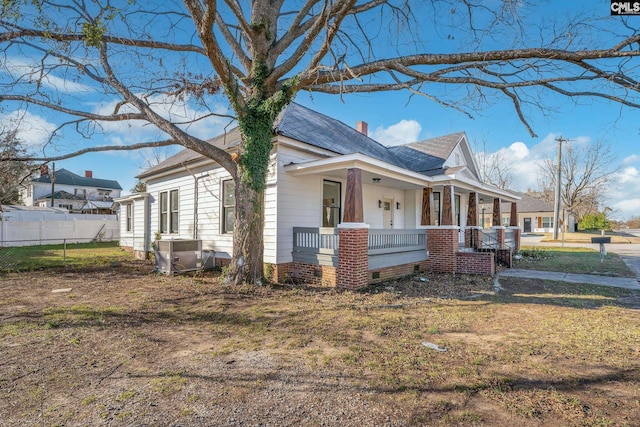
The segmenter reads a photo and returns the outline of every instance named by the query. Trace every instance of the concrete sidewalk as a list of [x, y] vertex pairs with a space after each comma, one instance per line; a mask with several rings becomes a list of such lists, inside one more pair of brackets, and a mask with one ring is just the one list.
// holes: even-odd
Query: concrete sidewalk
[[589, 284], [616, 287], [629, 289], [640, 290], [640, 281], [635, 278], [625, 278], [585, 274], [580, 274], [557, 272], [552, 272], [532, 270], [518, 269], [507, 269], [499, 273], [497, 277], [514, 277], [536, 279], [559, 281], [581, 284]]

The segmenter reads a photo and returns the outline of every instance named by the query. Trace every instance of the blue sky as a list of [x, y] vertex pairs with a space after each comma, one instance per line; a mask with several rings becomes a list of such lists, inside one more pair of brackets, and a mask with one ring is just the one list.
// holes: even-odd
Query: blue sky
[[[580, 145], [602, 139], [612, 146], [616, 155], [616, 170], [604, 205], [613, 209], [612, 217], [621, 220], [640, 213], [640, 112], [604, 101], [582, 100], [578, 105], [567, 99], [542, 94], [540, 100], [554, 109], [544, 114], [535, 109], [526, 111], [527, 117], [538, 137], [531, 137], [518, 118], [512, 105], [505, 99], [496, 98], [494, 105], [475, 112], [473, 120], [453, 109], [446, 109], [422, 97], [400, 92], [340, 96], [301, 92], [295, 101], [354, 126], [360, 119], [369, 123], [369, 135], [387, 145], [406, 143], [465, 130], [471, 143], [479, 148], [484, 143], [489, 153], [501, 151], [503, 157], [510, 163], [514, 190], [524, 191], [537, 188], [536, 168], [545, 156], [555, 157], [556, 138], [560, 135]], [[120, 151], [108, 153], [90, 154], [73, 159], [56, 162], [56, 169], [65, 168], [79, 174], [92, 169], [94, 177], [118, 180], [126, 193], [135, 183], [135, 176], [143, 170], [148, 153]], [[58, 146], [59, 151], [83, 144], [123, 144], [165, 138], [159, 131], [139, 123], [105, 125], [104, 136], [95, 136], [89, 141], [83, 141], [71, 133], [65, 135], [64, 143]], [[609, 16], [609, 3], [595, 0], [566, 2], [540, 1], [538, 9], [522, 9], [534, 20], [545, 21], [557, 16], [577, 13], [578, 5], [586, 17]], [[45, 131], [55, 128], [56, 117], [32, 108], [24, 116], [22, 137], [34, 147], [42, 145]], [[228, 119], [212, 119], [197, 123], [189, 131], [205, 139], [219, 134], [228, 123]], [[67, 81], [50, 81], [51, 85], [77, 94], [89, 90], [80, 84]], [[13, 56], [14, 68], [27, 67], [31, 58], [20, 58]], [[93, 97], [97, 109], [106, 109], [113, 106]], [[0, 110], [0, 120], [11, 117], [11, 112]], [[640, 28], [640, 16], [628, 19], [630, 24], [636, 22]], [[439, 46], [444, 51], [454, 49], [443, 42]], [[226, 112], [226, 106], [220, 102], [219, 111]], [[164, 155], [180, 149], [165, 150]]]

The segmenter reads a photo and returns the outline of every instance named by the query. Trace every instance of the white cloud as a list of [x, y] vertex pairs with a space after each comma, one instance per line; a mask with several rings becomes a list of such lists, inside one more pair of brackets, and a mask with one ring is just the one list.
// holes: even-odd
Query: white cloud
[[46, 73], [43, 75], [40, 74], [42, 65], [38, 62], [28, 62], [21, 58], [12, 57], [7, 59], [5, 66], [8, 73], [15, 79], [25, 83], [34, 84], [39, 81], [39, 84], [47, 88], [67, 93], [87, 93], [95, 91], [90, 86], [68, 80], [57, 76], [51, 72]]
[[49, 122], [41, 116], [35, 115], [27, 111], [14, 111], [8, 114], [0, 116], [0, 127], [7, 129], [11, 129], [18, 125], [17, 137], [25, 146], [33, 149], [41, 147], [47, 142], [50, 135], [56, 128], [55, 124]]
[[640, 213], [640, 195], [637, 190], [640, 186], [640, 169], [630, 166], [621, 169], [612, 175], [607, 195], [606, 206], [613, 208], [612, 218], [624, 220]]
[[624, 166], [627, 165], [636, 164], [640, 164], [640, 155], [636, 154], [633, 154], [624, 158], [621, 164]]
[[[194, 118], [203, 117], [203, 113], [193, 108], [188, 99], [184, 101], [178, 101], [173, 98], [162, 95], [158, 95], [147, 99], [155, 112], [163, 117], [174, 122], [185, 122], [182, 128], [189, 133], [199, 138], [206, 139], [213, 137], [221, 133], [224, 127], [229, 124], [230, 118], [212, 116], [190, 123]], [[145, 121], [132, 121], [118, 122], [103, 122], [102, 127], [111, 144], [124, 145], [132, 143], [152, 141], [168, 138], [163, 132], [153, 125]], [[96, 114], [112, 114], [117, 102], [98, 105], [95, 109]], [[214, 113], [219, 114], [229, 113], [224, 105], [218, 103], [215, 107]], [[119, 112], [131, 112], [136, 111], [129, 105], [120, 108]]]
[[380, 126], [375, 129], [370, 136], [375, 140], [387, 146], [395, 146], [409, 143], [417, 141], [422, 129], [420, 124], [414, 120], [403, 120], [386, 128]]

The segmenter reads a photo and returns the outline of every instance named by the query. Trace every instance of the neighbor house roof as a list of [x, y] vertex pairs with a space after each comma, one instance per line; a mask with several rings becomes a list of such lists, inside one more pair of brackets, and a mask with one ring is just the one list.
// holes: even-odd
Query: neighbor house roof
[[[63, 168], [55, 171], [55, 183], [62, 185], [71, 185], [87, 187], [92, 187], [106, 189], [115, 189], [122, 190], [122, 188], [118, 182], [114, 180], [100, 179], [80, 176]], [[39, 178], [32, 180], [32, 182], [51, 183], [51, 176], [48, 174], [43, 174]]]
[[[54, 199], [59, 200], [80, 200], [78, 201], [84, 200], [84, 198], [70, 193], [66, 191], [62, 190], [54, 193]], [[51, 199], [51, 194], [42, 197], [38, 200], [47, 199]]]
[[[360, 153], [366, 156], [425, 175], [433, 176], [444, 173], [444, 164], [454, 148], [465, 137], [462, 132], [400, 146], [386, 147], [352, 127], [338, 120], [295, 103], [290, 103], [279, 115], [274, 124], [274, 133], [341, 155]], [[142, 178], [202, 159], [202, 155], [189, 149], [185, 149], [139, 175], [136, 178]], [[207, 142], [220, 148], [227, 149], [237, 146], [241, 137], [238, 127]]]
[[521, 197], [520, 201], [518, 203], [518, 212], [551, 212], [555, 210], [553, 204], [531, 196], [525, 193], [514, 192]]
[[[517, 202], [517, 209], [518, 213], [526, 213], [549, 212], [553, 212], [554, 208], [553, 204], [521, 192], [510, 191], [521, 198]], [[503, 213], [508, 213], [510, 208], [510, 202], [503, 202], [501, 208]], [[483, 206], [488, 206], [488, 203], [484, 203]]]

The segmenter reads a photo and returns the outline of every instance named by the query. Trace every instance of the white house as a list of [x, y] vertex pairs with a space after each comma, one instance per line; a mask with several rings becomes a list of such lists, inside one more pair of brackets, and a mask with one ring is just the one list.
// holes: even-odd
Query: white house
[[[64, 208], [72, 212], [81, 212], [88, 202], [108, 202], [108, 207], [105, 203], [99, 204], [103, 209], [98, 209], [92, 204], [85, 210], [89, 212], [110, 213], [116, 213], [112, 201], [121, 196], [122, 188], [118, 182], [113, 180], [94, 178], [92, 171], [87, 170], [82, 177], [63, 168], [58, 170], [54, 173], [44, 166], [39, 177], [22, 186], [20, 193], [21, 201], [25, 206], [58, 207]], [[52, 187], [52, 175], [54, 183]]]
[[[368, 231], [369, 248], [365, 248], [365, 268], [371, 282], [387, 277], [386, 272], [401, 264], [414, 270], [429, 268], [440, 271], [463, 271], [455, 265], [465, 263], [461, 254], [458, 261], [443, 257], [444, 267], [440, 268], [433, 249], [427, 247], [428, 229], [453, 230], [455, 252], [471, 252], [477, 246], [477, 207], [480, 200], [497, 201], [495, 214], [500, 215], [500, 201], [515, 203], [519, 198], [513, 193], [484, 185], [481, 181], [466, 135], [459, 133], [395, 147], [386, 147], [367, 136], [366, 123], [359, 122], [358, 129], [292, 102], [276, 120], [265, 199], [264, 259], [275, 278], [335, 280], [338, 263], [338, 230], [347, 223], [360, 222]], [[200, 239], [204, 249], [214, 250], [218, 265], [229, 262], [232, 251], [234, 200], [234, 185], [226, 171], [212, 160], [186, 149], [137, 176], [147, 183], [147, 191], [118, 199], [121, 209], [121, 244], [146, 257], [152, 241], [159, 239]], [[239, 131], [235, 129], [211, 140], [211, 144], [233, 152], [240, 141]], [[361, 206], [354, 206], [352, 200], [362, 200]], [[471, 251], [459, 251], [467, 245]], [[397, 272], [406, 274], [405, 270], [394, 268]]]

